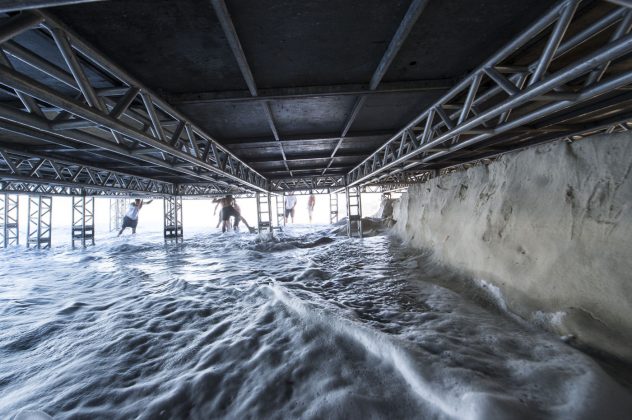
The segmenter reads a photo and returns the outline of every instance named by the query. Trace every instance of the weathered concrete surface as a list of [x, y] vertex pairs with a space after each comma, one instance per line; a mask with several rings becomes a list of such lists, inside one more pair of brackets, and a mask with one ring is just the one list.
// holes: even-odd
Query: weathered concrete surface
[[632, 362], [632, 134], [623, 134], [600, 135], [571, 144], [558, 142], [506, 155], [492, 164], [438, 178], [410, 189], [395, 208], [395, 233], [415, 247], [431, 250], [439, 262], [455, 267], [477, 278], [490, 282], [499, 288], [511, 310], [526, 318], [547, 322], [559, 334], [572, 335], [583, 344]]

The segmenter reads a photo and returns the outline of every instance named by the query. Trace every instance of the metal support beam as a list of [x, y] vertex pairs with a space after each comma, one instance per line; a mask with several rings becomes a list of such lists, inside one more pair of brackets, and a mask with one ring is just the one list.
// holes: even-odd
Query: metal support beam
[[330, 210], [329, 214], [330, 224], [334, 224], [338, 222], [339, 217], [338, 206], [338, 195], [336, 192], [333, 192], [329, 193], [329, 206]]
[[[257, 97], [258, 95], [256, 84], [235, 28], [232, 21], [224, 0], [211, 0], [214, 9], [219, 20], [225, 35], [252, 97]], [[269, 103], [265, 100], [262, 104], [262, 108], [271, 130], [277, 143], [287, 172], [292, 176], [292, 173], [288, 166], [283, 146], [280, 142], [280, 138], [271, 112]]]
[[[70, 141], [97, 147], [118, 154], [157, 164], [180, 173], [208, 180], [237, 184], [253, 190], [267, 190], [267, 180], [147, 88], [83, 41], [62, 23], [44, 12], [32, 13], [37, 19], [20, 26], [27, 29], [41, 20], [40, 25], [53, 36], [56, 42], [51, 42], [49, 37], [42, 37], [50, 42], [49, 49], [58, 51], [65, 59], [66, 69], [55, 65], [39, 54], [13, 42], [8, 42], [0, 46], [6, 53], [60, 81], [86, 98], [87, 104], [77, 99], [75, 94], [59, 92], [31, 78], [29, 73], [22, 73], [5, 65], [0, 65], [0, 83], [24, 96], [62, 111], [63, 118], [54, 120], [31, 114], [23, 109], [22, 102], [0, 106], [0, 118], [43, 133], [61, 135]], [[91, 80], [85, 77], [87, 73], [95, 73], [110, 84], [99, 90], [91, 85]], [[0, 27], [0, 35], [5, 32], [7, 40], [13, 38], [18, 31], [3, 31]], [[109, 96], [124, 96], [118, 102]], [[154, 156], [144, 156], [149, 149]], [[142, 92], [141, 99], [135, 92]], [[42, 29], [29, 29], [37, 32]]]
[[164, 205], [164, 239], [170, 239], [181, 240], [183, 236], [182, 209], [182, 196], [166, 196], [163, 201]]
[[76, 242], [79, 242], [82, 247], [85, 247], [89, 243], [94, 246], [95, 233], [94, 204], [95, 197], [90, 197], [83, 195], [85, 196], [76, 196], [72, 197], [72, 218], [71, 235], [72, 247], [76, 248]]
[[7, 181], [18, 181], [36, 184], [42, 184], [81, 188], [81, 187], [113, 193], [121, 192], [130, 193], [139, 193], [161, 195], [175, 193], [173, 184], [142, 177], [81, 164], [67, 160], [53, 159], [26, 151], [22, 151], [4, 148], [0, 148], [0, 180]]
[[[427, 4], [428, 0], [413, 0], [384, 54], [372, 76], [369, 85], [369, 90], [373, 91], [376, 90], [381, 81], [418, 19]], [[331, 166], [334, 158], [337, 152], [358, 115], [366, 100], [365, 96], [358, 97], [346, 122], [339, 140], [330, 157], [330, 161], [322, 173], [323, 176]]]
[[367, 84], [349, 84], [276, 88], [257, 88], [257, 96], [252, 96], [249, 90], [186, 93], [176, 94], [166, 94], [165, 99], [173, 105], [236, 102], [277, 101], [318, 97], [341, 96], [353, 96], [407, 93], [418, 93], [447, 90], [454, 86], [459, 80], [449, 79], [436, 79], [392, 82], [383, 82], [374, 90], [370, 90]]
[[267, 230], [272, 233], [273, 228], [272, 219], [271, 196], [270, 192], [263, 193], [259, 192], [256, 195], [257, 212], [258, 220], [258, 232], [261, 233]]
[[0, 242], [4, 248], [11, 246], [15, 246], [19, 245], [19, 199], [18, 195], [5, 193], [0, 195]]
[[65, 6], [102, 1], [105, 0], [3, 0], [0, 4], [0, 13], [12, 12], [31, 9], [41, 9], [51, 7]]
[[109, 231], [119, 231], [122, 226], [122, 220], [124, 216], [130, 200], [123, 198], [111, 198], [109, 201]]
[[29, 195], [28, 209], [27, 242], [27, 247], [46, 248], [51, 248], [52, 209], [53, 196]]
[[361, 193], [360, 187], [356, 186], [354, 187], [348, 187], [345, 189], [346, 193], [347, 217], [347, 233], [350, 238], [356, 235], [361, 238], [363, 237], [362, 220]]
[[284, 226], [285, 199], [285, 197], [284, 192], [280, 194], [274, 196], [276, 204], [276, 216], [277, 228], [280, 229]]
[[[383, 175], [394, 174], [417, 167], [438, 167], [450, 165], [447, 157], [462, 150], [477, 156], [475, 145], [501, 138], [516, 129], [533, 137], [544, 137], [561, 132], [555, 124], [535, 129], [534, 124], [538, 121], [566, 109], [572, 110], [598, 98], [604, 98], [604, 104], [609, 96], [620, 94], [619, 89], [628, 89], [632, 83], [632, 73], [624, 66], [610, 66], [609, 77], [587, 87], [585, 82], [593, 72], [632, 52], [632, 35], [625, 34], [630, 26], [626, 20], [627, 10], [614, 10], [596, 22], [578, 20], [571, 37], [565, 37], [567, 27], [575, 22], [576, 0], [565, 0], [552, 8], [541, 18], [513, 40], [427, 110], [416, 118], [375, 152], [354, 168], [347, 176], [347, 186], [361, 185], [372, 181]], [[564, 61], [562, 65], [550, 66], [555, 59], [581, 45], [581, 55], [573, 62]], [[514, 65], [511, 60], [523, 60], [521, 53], [540, 57], [528, 66]], [[615, 34], [609, 37], [601, 35], [606, 28]], [[548, 36], [544, 42], [533, 44], [543, 35]], [[555, 73], [547, 73], [549, 68], [555, 68]], [[585, 42], [592, 38], [600, 42]], [[464, 154], [460, 153], [459, 158], [462, 163]], [[611, 114], [605, 113], [603, 118], [609, 118]], [[528, 79], [534, 82], [527, 84], [523, 82]], [[625, 112], [624, 106], [619, 112]]]

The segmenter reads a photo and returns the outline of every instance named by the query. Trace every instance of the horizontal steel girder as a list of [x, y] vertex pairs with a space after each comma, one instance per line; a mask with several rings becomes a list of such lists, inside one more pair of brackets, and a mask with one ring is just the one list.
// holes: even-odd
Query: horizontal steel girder
[[348, 84], [334, 85], [257, 89], [258, 96], [252, 96], [249, 90], [172, 94], [163, 95], [168, 102], [175, 105], [182, 104], [194, 104], [230, 102], [275, 101], [318, 97], [339, 96], [348, 96], [402, 93], [409, 93], [448, 90], [459, 81], [452, 79], [437, 79], [435, 80], [424, 80], [400, 82], [383, 82], [376, 90], [370, 90], [368, 84]]
[[323, 175], [325, 176], [303, 177], [293, 177], [274, 179], [270, 179], [271, 191], [274, 192], [292, 191], [313, 190], [325, 190], [336, 189], [344, 186], [344, 176], [340, 175]]
[[[68, 139], [100, 148], [112, 152], [152, 162], [182, 173], [215, 182], [221, 181], [242, 185], [250, 190], [267, 191], [267, 179], [242, 161], [148, 89], [83, 41], [53, 17], [41, 12], [27, 12], [43, 20], [38, 28], [24, 25], [21, 31], [13, 29], [10, 34], [12, 38], [27, 30], [46, 31], [53, 37], [50, 47], [58, 50], [64, 59], [67, 68], [59, 68], [39, 55], [39, 51], [30, 51], [9, 42], [2, 45], [2, 49], [10, 56], [34, 67], [75, 90], [79, 97], [57, 90], [15, 70], [4, 54], [0, 54], [0, 84], [12, 89], [24, 105], [20, 107], [0, 106], [0, 118], [47, 133], [62, 135]], [[96, 74], [112, 85], [99, 94], [92, 84], [94, 77], [88, 78], [87, 73]], [[48, 106], [63, 112], [45, 113], [41, 109]], [[148, 150], [154, 152], [153, 156], [144, 156]]]
[[[366, 184], [384, 174], [394, 174], [414, 168], [441, 164], [442, 159], [466, 148], [481, 146], [502, 134], [518, 129], [528, 134], [532, 123], [562, 110], [579, 106], [598, 97], [614, 93], [632, 84], [632, 72], [626, 65], [610, 66], [611, 62], [632, 52], [632, 37], [629, 33], [632, 22], [632, 9], [616, 8], [598, 21], [575, 22], [574, 18], [579, 0], [566, 0], [553, 7], [550, 11], [405, 127], [380, 148], [349, 172], [346, 184], [350, 186]], [[539, 48], [539, 58], [529, 66], [516, 66], [513, 61], [521, 61], [520, 51], [533, 55], [535, 48]], [[582, 53], [574, 56], [574, 62], [551, 66], [555, 59], [574, 49]], [[530, 131], [533, 138], [557, 132], [553, 126]], [[601, 44], [584, 42], [598, 34], [603, 34], [605, 29], [610, 32], [608, 37], [600, 36]], [[573, 37], [566, 37], [566, 31], [571, 23], [584, 26], [574, 31]], [[544, 33], [543, 42], [533, 44], [535, 40], [540, 39]]]
[[0, 183], [5, 182], [9, 183], [44, 184], [51, 186], [67, 187], [73, 189], [87, 189], [104, 193], [171, 195], [176, 192], [173, 184], [142, 177], [81, 164], [74, 162], [49, 158], [45, 156], [39, 156], [24, 152], [5, 148], [0, 150]]
[[0, 13], [11, 12], [30, 9], [39, 9], [43, 8], [78, 4], [94, 2], [105, 0], [3, 0], [0, 4]]

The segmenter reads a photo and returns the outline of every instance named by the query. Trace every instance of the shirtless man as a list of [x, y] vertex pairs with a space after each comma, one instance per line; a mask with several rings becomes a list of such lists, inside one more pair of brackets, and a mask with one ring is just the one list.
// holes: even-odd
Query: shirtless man
[[225, 232], [230, 229], [230, 216], [234, 217], [234, 226], [235, 230], [238, 230], [238, 226], [240, 219], [248, 227], [249, 231], [253, 232], [253, 228], [251, 228], [243, 217], [241, 216], [238, 205], [236, 204], [235, 200], [232, 195], [228, 194], [223, 198], [213, 200], [214, 203], [217, 203], [215, 207], [214, 214], [215, 216], [218, 206], [222, 206], [220, 213], [220, 220], [218, 223], [218, 228], [220, 223], [222, 223], [222, 232]]

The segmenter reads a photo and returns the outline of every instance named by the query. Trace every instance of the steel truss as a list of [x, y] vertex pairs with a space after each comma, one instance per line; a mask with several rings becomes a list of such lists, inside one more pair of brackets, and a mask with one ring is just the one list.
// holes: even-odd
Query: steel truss
[[[632, 82], [632, 73], [626, 65], [610, 66], [611, 63], [632, 51], [632, 9], [622, 7], [616, 8], [598, 20], [579, 19], [576, 14], [579, 0], [567, 0], [560, 3], [486, 62], [350, 172], [347, 176], [347, 186], [362, 185], [379, 178], [380, 174], [392, 175], [418, 167], [441, 167], [455, 165], [446, 158], [461, 154], [474, 145], [478, 151], [490, 144], [505, 142], [509, 149], [519, 147], [520, 141], [549, 136], [549, 140], [565, 137], [565, 132], [573, 132], [576, 128], [560, 124], [574, 117], [571, 113], [581, 107], [591, 107], [593, 113], [606, 106], [598, 102], [608, 95], [621, 94]], [[572, 50], [578, 51], [581, 58], [571, 63], [565, 54]], [[529, 56], [539, 56], [537, 60], [528, 65], [521, 64]], [[578, 27], [571, 36], [566, 36], [568, 27], [572, 23]], [[614, 102], [624, 100], [619, 97]]]
[[[93, 195], [94, 191], [101, 191], [101, 196], [105, 193], [136, 193], [161, 195], [175, 193], [173, 184], [142, 177], [99, 168], [67, 160], [53, 159], [41, 155], [10, 149], [0, 148], [0, 179], [9, 183], [14, 182], [22, 183], [23, 187], [29, 184], [47, 184], [44, 189], [56, 191], [52, 186], [59, 187], [59, 191], [65, 192], [69, 195], [82, 194], [81, 188], [85, 186], [87, 195]], [[38, 192], [36, 191], [23, 191], [27, 192]]]
[[276, 204], [276, 215], [277, 227], [279, 228], [283, 226], [284, 226], [284, 222], [285, 202], [285, 196], [284, 194], [280, 194], [274, 196]]
[[183, 237], [182, 208], [182, 196], [169, 196], [164, 198], [163, 202], [164, 204], [164, 239], [180, 239]]
[[328, 193], [330, 189], [335, 189], [344, 187], [345, 183], [345, 177], [342, 175], [323, 175], [325, 176], [309, 177], [302, 178], [298, 177], [290, 178], [274, 179], [270, 180], [271, 192], [293, 191], [308, 191], [312, 190], [316, 194], [321, 194]]
[[51, 248], [52, 208], [53, 196], [34, 195], [29, 196], [28, 209], [29, 218], [27, 228], [27, 247], [46, 248]]
[[258, 232], [261, 233], [266, 230], [272, 232], [273, 229], [272, 218], [271, 195], [268, 191], [267, 193], [257, 193], [256, 196], [257, 211], [258, 223]]
[[329, 200], [330, 216], [329, 214], [330, 224], [332, 224], [337, 223], [339, 218], [338, 207], [338, 194], [334, 192], [329, 194]]
[[215, 183], [203, 183], [199, 184], [181, 184], [176, 187], [177, 194], [185, 196], [197, 196], [214, 197], [223, 196], [227, 194], [230, 194], [236, 197], [247, 198], [251, 198], [255, 196], [255, 193], [238, 187], [227, 187], [221, 184]]
[[5, 248], [9, 246], [19, 245], [19, 198], [17, 194], [0, 194], [0, 241], [3, 247]]
[[[0, 105], [0, 118], [33, 130], [44, 135], [51, 134], [71, 140], [71, 144], [65, 142], [61, 146], [76, 147], [76, 142], [90, 145], [104, 151], [126, 156], [190, 176], [213, 182], [236, 183], [252, 190], [267, 190], [267, 179], [243, 162], [155, 94], [82, 40], [62, 23], [46, 13], [27, 11], [13, 17], [0, 28], [0, 35], [3, 42], [0, 53], [0, 83], [10, 89], [18, 100], [11, 105]], [[50, 40], [50, 47], [39, 50], [29, 50], [17, 41], [27, 31], [42, 32], [42, 39]], [[42, 72], [59, 83], [55, 88], [45, 84], [17, 70], [19, 67]], [[65, 64], [63, 68], [54, 64], [45, 57], [59, 53]], [[17, 63], [28, 64], [15, 67]]]
[[71, 239], [73, 249], [76, 245], [76, 242], [80, 242], [82, 247], [86, 247], [87, 243], [89, 242], [94, 245], [95, 228], [94, 223], [94, 197], [82, 196], [72, 196], [72, 216]]
[[356, 235], [361, 238], [363, 237], [362, 220], [361, 193], [361, 188], [356, 186], [357, 187], [350, 187], [346, 188], [347, 222], [347, 232], [349, 237]]

